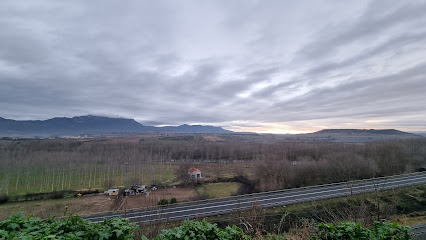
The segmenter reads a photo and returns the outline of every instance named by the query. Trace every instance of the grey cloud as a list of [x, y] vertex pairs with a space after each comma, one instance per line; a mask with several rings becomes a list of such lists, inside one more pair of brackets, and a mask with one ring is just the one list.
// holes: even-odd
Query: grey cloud
[[406, 4], [388, 12], [384, 11], [384, 14], [381, 12], [383, 8], [379, 8], [379, 4], [385, 5], [385, 7], [392, 6], [388, 1], [373, 1], [365, 13], [354, 23], [342, 26], [327, 26], [316, 39], [313, 39], [312, 43], [304, 47], [299, 53], [309, 59], [310, 58], [316, 59], [326, 55], [332, 54], [337, 49], [349, 44], [360, 40], [364, 40], [371, 37], [376, 38], [390, 29], [401, 25], [405, 25], [404, 28], [410, 27], [409, 23], [423, 21], [424, 23], [425, 19], [424, 13], [426, 10], [426, 3], [420, 1], [408, 2], [403, 2]]
[[313, 90], [306, 94], [292, 100], [276, 104], [275, 107], [280, 109], [290, 111], [313, 112], [302, 118], [304, 114], [296, 115], [295, 119], [302, 120], [312, 119], [317, 117], [322, 118], [329, 116], [341, 117], [354, 116], [378, 116], [383, 115], [421, 112], [425, 111], [424, 105], [420, 103], [424, 102], [423, 97], [426, 87], [425, 83], [426, 75], [426, 64], [422, 64], [397, 74], [371, 79], [365, 79], [361, 81], [351, 82], [347, 82], [332, 88], [320, 88]]
[[409, 46], [416, 44], [420, 46], [426, 43], [426, 32], [419, 32], [421, 33], [405, 34], [396, 38], [391, 39], [380, 45], [371, 49], [367, 49], [360, 53], [342, 61], [338, 62], [327, 62], [313, 68], [308, 71], [307, 74], [314, 75], [326, 73], [330, 71], [338, 71], [344, 68], [349, 67], [362, 62], [368, 60], [373, 57], [380, 56], [386, 53], [393, 53], [402, 50], [404, 47]]
[[[111, 1], [75, 1], [69, 2], [47, 1], [35, 1], [27, 5], [17, 1], [7, 0], [0, 3], [0, 117], [44, 119], [56, 116], [71, 116], [89, 114], [110, 115], [134, 118], [146, 124], [163, 125], [177, 125], [185, 123], [204, 123], [227, 126], [237, 129], [262, 127], [269, 123], [279, 123], [300, 127], [303, 120], [308, 125], [320, 119], [333, 125], [348, 118], [361, 122], [371, 117], [391, 118], [401, 126], [423, 123], [416, 120], [419, 113], [426, 113], [424, 100], [421, 95], [425, 90], [425, 60], [422, 53], [426, 35], [424, 11], [426, 7], [422, 2], [389, 3], [385, 1], [362, 1], [355, 3], [345, 3], [329, 0], [326, 4], [309, 1], [283, 2], [209, 1], [205, 3], [190, 1], [186, 3], [141, 1], [124, 4]], [[337, 22], [344, 22], [341, 29], [331, 28]], [[397, 116], [400, 112], [407, 114], [398, 122]], [[343, 49], [343, 54], [338, 56], [333, 53]], [[313, 32], [316, 38], [309, 38]]]

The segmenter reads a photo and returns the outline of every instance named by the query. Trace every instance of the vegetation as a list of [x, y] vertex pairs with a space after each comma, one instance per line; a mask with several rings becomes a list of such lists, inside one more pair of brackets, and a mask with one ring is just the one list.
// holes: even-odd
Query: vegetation
[[204, 220], [200, 222], [186, 220], [181, 226], [170, 229], [163, 230], [163, 232], [153, 239], [158, 240], [197, 240], [206, 239], [204, 240], [213, 239], [229, 240], [242, 239], [250, 239], [250, 237], [244, 234], [242, 230], [234, 225], [233, 227], [229, 226], [224, 229], [218, 228], [216, 224], [212, 224]]
[[177, 203], [177, 199], [175, 198], [171, 198], [170, 201], [166, 199], [162, 199], [156, 204], [159, 205], [168, 205], [169, 203], [171, 204], [175, 204]]
[[[407, 240], [412, 239], [409, 227], [403, 226], [396, 223], [379, 222], [375, 222], [372, 229], [362, 227], [359, 223], [351, 222], [340, 222], [342, 223], [330, 224], [319, 224], [317, 231], [309, 236], [308, 237], [313, 240], [348, 240], [352, 239], [363, 240]], [[269, 240], [283, 240], [294, 239], [285, 235], [276, 235], [268, 234], [261, 236], [252, 236], [244, 233], [242, 229], [234, 225], [223, 228], [220, 228], [215, 224], [210, 223], [205, 220], [199, 222], [187, 220], [181, 225], [172, 229], [162, 230], [161, 234], [154, 238], [156, 240], [195, 240], [204, 239], [208, 240], [212, 239], [231, 240], [239, 239], [244, 240], [258, 239]]]
[[356, 239], [363, 240], [405, 240], [412, 239], [410, 232], [410, 228], [406, 226], [402, 226], [397, 223], [375, 222], [372, 229], [362, 227], [360, 223], [350, 222], [340, 222], [342, 223], [330, 224], [326, 224], [322, 223], [319, 225], [319, 229], [318, 233], [313, 236], [312, 235], [312, 239], [317, 240], [317, 239], [338, 240]]
[[161, 199], [158, 203], [157, 205], [165, 205], [169, 204], [169, 201], [166, 199]]
[[9, 196], [4, 194], [2, 195], [0, 195], [0, 204], [7, 203], [9, 200]]
[[187, 163], [203, 170], [203, 177], [210, 180], [238, 176], [246, 176], [255, 183], [254, 191], [261, 191], [295, 187], [410, 172], [419, 170], [426, 161], [426, 141], [422, 139], [393, 142], [370, 143], [362, 145], [356, 145], [332, 143], [299, 143], [274, 141], [264, 142], [258, 139], [250, 140], [249, 136], [242, 139], [231, 136], [223, 137], [225, 141], [213, 142], [201, 137], [194, 137], [188, 140], [180, 140], [166, 141], [152, 136], [142, 141], [127, 139], [97, 139], [81, 141], [68, 139], [42, 140], [0, 140], [0, 193], [10, 196], [68, 190], [99, 189], [124, 186], [124, 163], [129, 163], [128, 180], [133, 184], [141, 184], [174, 185], [177, 180], [182, 181], [179, 175], [185, 176], [186, 172], [178, 169]]
[[[363, 226], [373, 226], [374, 222], [384, 219], [398, 222], [404, 225], [413, 225], [425, 222], [426, 209], [426, 205], [422, 196], [426, 190], [426, 185], [420, 185], [411, 187], [372, 193], [356, 195], [340, 198], [317, 201], [302, 204], [290, 205], [283, 207], [267, 208], [263, 209], [254, 205], [251, 209], [219, 216], [212, 216], [208, 218], [210, 222], [216, 223], [220, 226], [235, 225], [244, 227], [244, 231], [253, 233], [260, 232], [265, 235], [267, 232], [274, 233], [291, 232], [296, 230], [296, 235], [299, 236], [306, 233], [300, 231], [304, 229], [310, 230], [307, 233], [312, 233], [316, 231], [318, 223], [322, 222], [335, 223], [349, 220], [360, 223]], [[247, 225], [250, 229], [245, 229]]]
[[121, 240], [130, 239], [134, 239], [134, 232], [137, 228], [136, 224], [129, 223], [128, 220], [120, 218], [107, 219], [100, 223], [90, 223], [78, 216], [70, 216], [67, 218], [56, 220], [52, 217], [45, 221], [32, 216], [24, 217], [22, 212], [12, 216], [7, 220], [0, 222], [0, 239], [89, 239], [93, 240], [114, 239]]
[[241, 184], [236, 182], [220, 182], [216, 183], [210, 183], [201, 185], [196, 187], [196, 189], [200, 195], [206, 195], [207, 198], [216, 198], [229, 197], [236, 194], [241, 186]]
[[[97, 239], [101, 240], [106, 239], [134, 239], [138, 228], [135, 224], [129, 223], [128, 219], [117, 218], [107, 219], [99, 223], [91, 223], [75, 215], [71, 215], [66, 218], [57, 220], [52, 217], [47, 220], [42, 220], [33, 216], [25, 217], [22, 212], [9, 217], [9, 219], [0, 222], [0, 239]], [[380, 222], [376, 221], [371, 228], [362, 227], [360, 223], [350, 222], [342, 222], [334, 224], [326, 224], [322, 223], [317, 226], [316, 230], [303, 238], [298, 237], [297, 239], [328, 240], [359, 239], [384, 240], [390, 239], [399, 240], [411, 240], [410, 229], [411, 228], [394, 223]], [[269, 233], [261, 235], [257, 232], [254, 234], [249, 234], [238, 227], [234, 225], [221, 228], [216, 224], [207, 222], [205, 219], [201, 221], [186, 220], [179, 226], [169, 229], [164, 229], [153, 239], [158, 240], [190, 240], [209, 239], [233, 240], [237, 239], [244, 240], [252, 240], [256, 239], [271, 240], [282, 240], [295, 239], [293, 235], [289, 234], [274, 235]], [[142, 240], [148, 238], [141, 236]]]

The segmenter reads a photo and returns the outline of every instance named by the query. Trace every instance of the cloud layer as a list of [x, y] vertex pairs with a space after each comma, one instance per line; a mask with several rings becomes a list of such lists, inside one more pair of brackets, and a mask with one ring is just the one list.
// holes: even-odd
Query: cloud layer
[[129, 1], [124, 3], [117, 1], [65, 1], [45, 0], [25, 2], [9, 0], [0, 2], [0, 111], [1, 117], [17, 119], [45, 119], [57, 116], [70, 116], [90, 114], [133, 118], [145, 124], [164, 125], [176, 125], [184, 123], [212, 124], [239, 131], [268, 131], [272, 132], [311, 131], [323, 128], [395, 128], [411, 131], [426, 131], [426, 121], [426, 1], [420, 1], [310, 1]]

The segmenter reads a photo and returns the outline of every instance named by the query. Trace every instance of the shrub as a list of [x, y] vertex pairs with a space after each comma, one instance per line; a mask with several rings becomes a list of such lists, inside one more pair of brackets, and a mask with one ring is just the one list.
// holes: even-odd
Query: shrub
[[68, 190], [64, 190], [62, 191], [57, 191], [42, 193], [28, 193], [23, 196], [23, 198], [22, 198], [18, 196], [16, 200], [19, 201], [27, 201], [36, 200], [51, 199], [55, 199], [64, 198], [65, 196], [65, 194], [73, 194], [74, 192], [75, 191]]
[[9, 196], [7, 195], [0, 195], [0, 204], [3, 204], [8, 202], [9, 200]]
[[402, 226], [395, 222], [394, 223], [380, 222], [376, 222], [375, 221], [373, 230], [376, 236], [376, 239], [386, 239], [405, 240], [412, 239], [410, 232], [411, 232], [411, 228], [407, 226]]
[[168, 200], [166, 199], [161, 199], [158, 203], [158, 205], [165, 205], [169, 204]]
[[331, 224], [333, 223], [328, 224], [320, 223], [317, 235], [313, 236], [312, 235], [312, 239], [321, 240], [325, 239], [330, 240], [344, 240], [348, 239], [371, 240], [384, 240], [388, 239], [403, 240], [407, 240], [412, 239], [410, 232], [410, 227], [402, 226], [397, 223], [375, 222], [372, 230], [362, 227], [360, 223], [352, 222], [340, 222], [342, 223]]
[[51, 197], [53, 199], [57, 199], [64, 198], [65, 194], [64, 192], [52, 192]]
[[82, 195], [97, 194], [99, 193], [99, 190], [97, 189], [93, 189], [95, 190], [86, 190], [77, 192], [74, 194], [77, 198], [78, 193], [80, 193]]
[[28, 217], [24, 217], [23, 213], [20, 213], [10, 216], [9, 220], [0, 221], [0, 239], [106, 239], [129, 240], [134, 238], [134, 232], [137, 228], [136, 224], [131, 223], [126, 219], [118, 218], [106, 219], [102, 222], [98, 223], [91, 223], [78, 216], [73, 216], [55, 221], [53, 217], [52, 217], [45, 221], [32, 216]]
[[234, 225], [233, 226], [229, 226], [224, 229], [218, 228], [216, 224], [209, 223], [205, 220], [201, 221], [202, 222], [196, 221], [186, 220], [181, 226], [161, 231], [163, 232], [153, 239], [156, 240], [174, 240], [183, 239], [187, 240], [210, 239], [232, 240], [236, 239], [247, 240], [251, 239], [251, 237], [244, 234], [242, 230]]
[[171, 198], [170, 203], [171, 204], [176, 204], [177, 203], [177, 199], [175, 198]]

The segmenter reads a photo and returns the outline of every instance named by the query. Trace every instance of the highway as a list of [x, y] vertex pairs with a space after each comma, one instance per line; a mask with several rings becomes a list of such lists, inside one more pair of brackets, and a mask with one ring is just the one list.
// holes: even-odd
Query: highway
[[417, 224], [419, 225], [412, 226], [412, 231], [413, 239], [418, 240], [422, 240], [426, 239], [426, 224]]
[[426, 184], [426, 172], [401, 175], [379, 178], [330, 184], [299, 188], [276, 191], [244, 195], [233, 197], [214, 200], [200, 201], [174, 205], [153, 209], [111, 213], [85, 217], [85, 219], [95, 222], [101, 221], [105, 218], [120, 217], [128, 218], [131, 222], [148, 223], [159, 221], [171, 221], [211, 216], [230, 213], [240, 211], [251, 208], [255, 202], [263, 207], [271, 207], [282, 206], [332, 198], [348, 196], [356, 194], [387, 190], [397, 188], [422, 184]]

